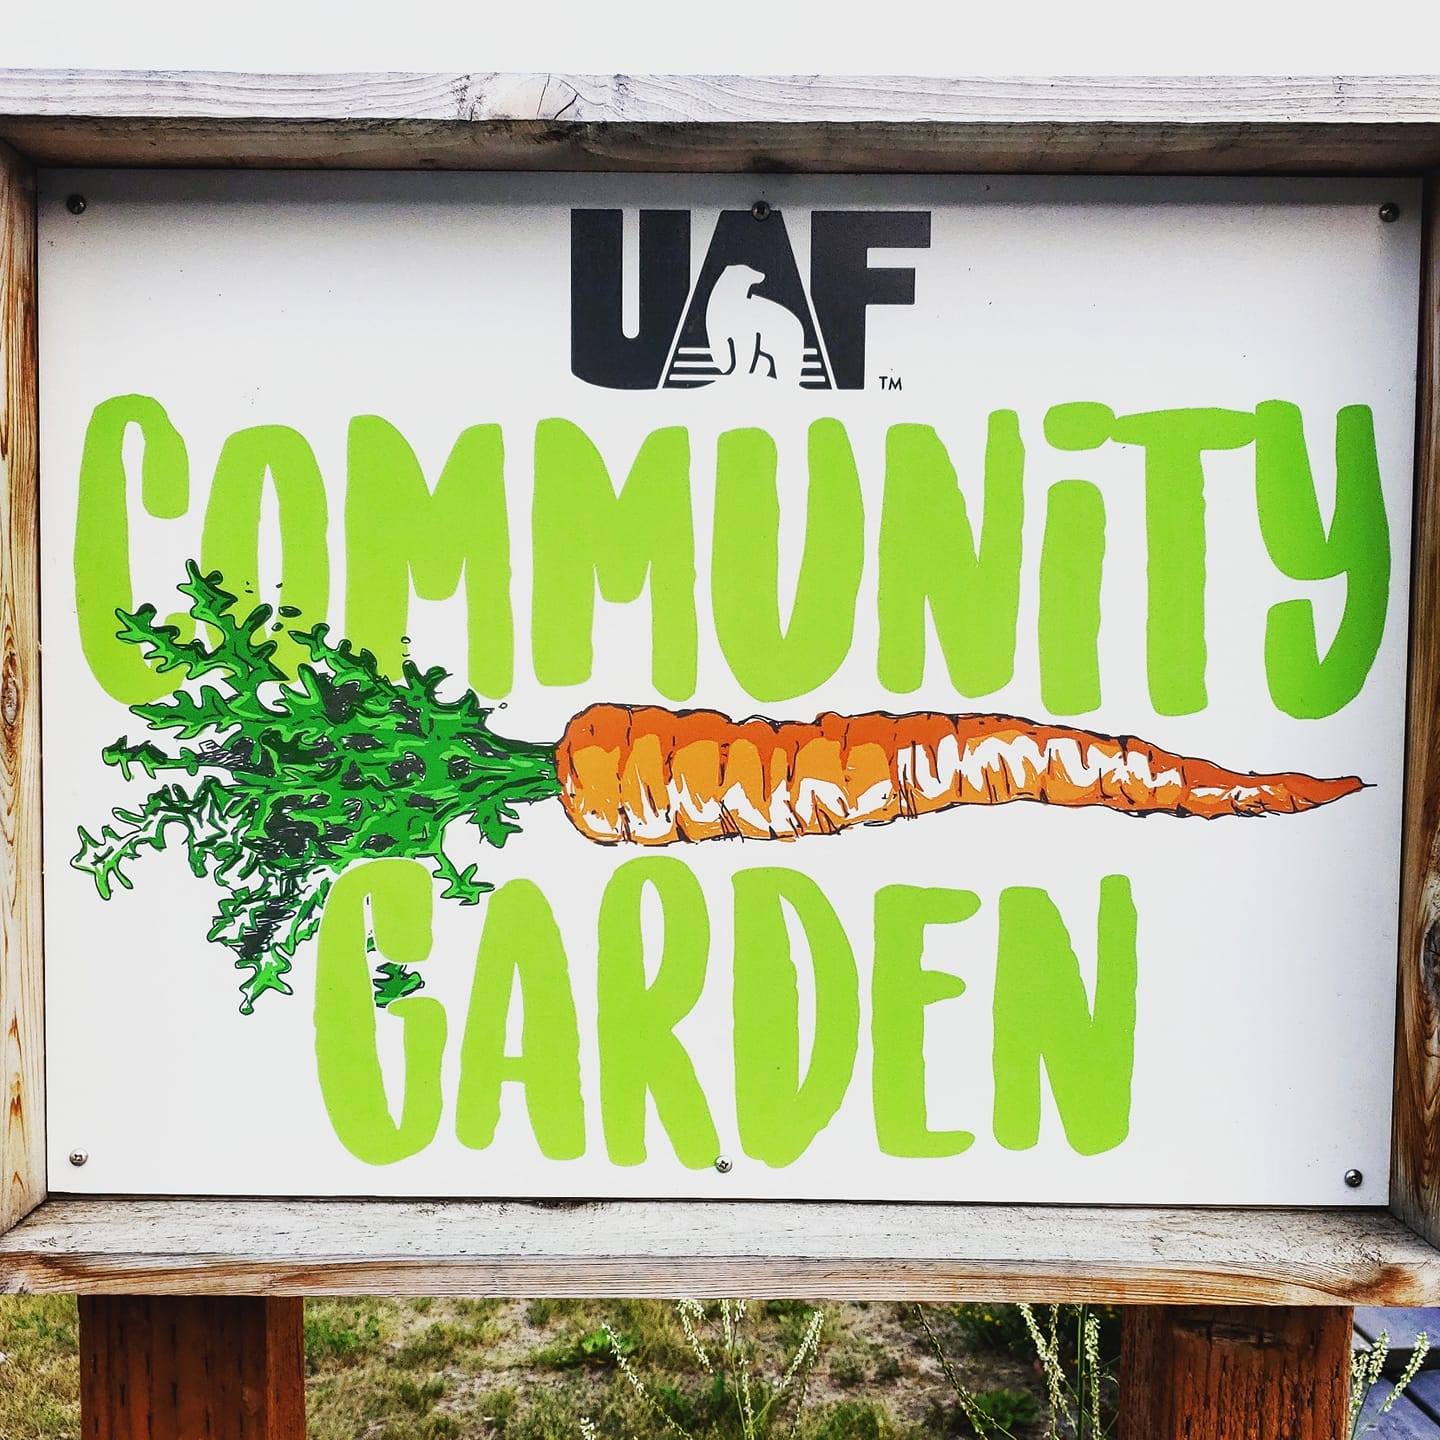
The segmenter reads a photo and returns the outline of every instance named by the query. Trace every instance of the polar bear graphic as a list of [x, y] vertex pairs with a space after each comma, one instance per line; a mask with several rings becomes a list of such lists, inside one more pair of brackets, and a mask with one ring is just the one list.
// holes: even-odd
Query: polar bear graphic
[[726, 266], [715, 282], [706, 306], [706, 329], [711, 356], [720, 376], [739, 379], [753, 375], [798, 384], [801, 380], [805, 348], [804, 329], [799, 319], [786, 307], [753, 292], [766, 278], [763, 273], [743, 263]]

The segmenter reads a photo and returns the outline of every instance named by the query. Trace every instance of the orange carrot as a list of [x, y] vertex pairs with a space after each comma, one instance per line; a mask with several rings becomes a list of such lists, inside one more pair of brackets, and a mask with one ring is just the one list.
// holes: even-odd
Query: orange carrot
[[731, 719], [717, 712], [598, 704], [573, 717], [555, 751], [562, 800], [571, 822], [592, 842], [655, 845], [729, 837], [787, 840], [921, 815], [965, 804], [994, 805], [1025, 799], [1066, 807], [1101, 806], [1128, 812], [1204, 817], [1295, 813], [1331, 802], [1364, 787], [1357, 777], [1323, 780], [1300, 774], [1246, 774], [1168, 752], [1145, 741], [992, 714], [822, 714], [812, 723]]

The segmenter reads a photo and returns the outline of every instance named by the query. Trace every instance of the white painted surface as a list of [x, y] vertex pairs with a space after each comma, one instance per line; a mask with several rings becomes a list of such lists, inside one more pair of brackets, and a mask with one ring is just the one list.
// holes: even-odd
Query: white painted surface
[[544, 69], [616, 72], [1065, 75], [1142, 73], [1175, 75], [1377, 73], [1434, 69], [1433, 14], [1424, 0], [1374, 0], [1358, 24], [1353, 8], [1323, 0], [1307, 8], [1303, 25], [1287, 5], [1217, 0], [1202, 9], [1159, 13], [1143, 0], [1120, 0], [1106, 6], [1101, 24], [1094, 10], [1056, 0], [1035, 0], [1023, 8], [957, 6], [942, 0], [895, 0], [881, 9], [862, 0], [842, 0], [826, 8], [822, 21], [812, 8], [741, 0], [710, 10], [645, 0], [599, 6], [584, 0], [556, 0], [543, 6], [476, 6], [464, 0], [420, 0], [402, 11], [379, 0], [353, 0], [340, 20], [324, 0], [252, 0], [240, 25], [233, 13], [173, 0], [154, 0], [121, 9], [102, 0], [69, 0], [65, 5], [27, 4], [8, 17], [0, 57], [4, 65], [297, 70], [396, 69]]
[[[46, 778], [49, 1127], [53, 1188], [165, 1194], [661, 1195], [1280, 1204], [1383, 1204], [1388, 1158], [1418, 248], [1415, 186], [1377, 182], [1119, 183], [912, 179], [83, 175], [49, 176], [41, 209], [42, 531]], [[586, 844], [553, 806], [533, 806], [510, 845], [473, 854], [490, 880], [533, 877], [557, 905], [579, 1008], [590, 1149], [583, 1161], [548, 1163], [536, 1152], [516, 1086], [508, 1086], [497, 1145], [479, 1154], [457, 1145], [450, 1109], [431, 1148], [385, 1170], [353, 1160], [334, 1139], [316, 1087], [306, 952], [290, 999], [272, 995], [241, 1018], [228, 954], [202, 941], [217, 895], [171, 852], [135, 866], [136, 889], [104, 905], [69, 863], [76, 830], [144, 793], [100, 765], [100, 747], [137, 724], [93, 683], [78, 652], [71, 587], [74, 490], [84, 425], [100, 399], [136, 391], [161, 398], [191, 449], [193, 505], [180, 521], [132, 521], [137, 593], [174, 610], [167, 588], [198, 544], [199, 517], [219, 444], [243, 425], [284, 421], [308, 436], [331, 488], [333, 594], [343, 594], [344, 427], [355, 413], [382, 413], [408, 437], [432, 479], [463, 426], [498, 420], [506, 433], [518, 682], [501, 717], [507, 733], [549, 739], [591, 699], [650, 702], [648, 606], [597, 606], [594, 686], [546, 691], [529, 672], [529, 464], [536, 420], [564, 414], [594, 437], [617, 479], [650, 429], [682, 422], [691, 428], [701, 646], [700, 703], [743, 716], [759, 709], [723, 667], [706, 604], [714, 435], [743, 423], [775, 434], [786, 494], [803, 486], [805, 428], [819, 414], [847, 424], [866, 489], [868, 547], [854, 646], [833, 682], [769, 712], [807, 719], [820, 709], [986, 709], [1041, 717], [1035, 642], [1038, 562], [1047, 486], [1078, 475], [1101, 486], [1109, 509], [1101, 650], [1103, 708], [1077, 722], [1247, 769], [1363, 775], [1374, 787], [1317, 813], [1262, 821], [1133, 820], [1104, 810], [963, 809], [815, 845], [697, 845], [684, 851], [708, 896], [713, 940], [705, 999], [677, 1030], [696, 1060], [733, 1172], [683, 1170], [652, 1120], [649, 1164], [625, 1170], [606, 1161], [598, 1108], [593, 1007], [596, 905], [620, 852]], [[1329, 721], [1299, 722], [1277, 712], [1266, 693], [1261, 644], [1267, 608], [1303, 592], [1333, 625], [1344, 588], [1336, 581], [1298, 588], [1269, 565], [1255, 519], [1252, 449], [1207, 459], [1209, 708], [1191, 717], [1157, 717], [1145, 687], [1142, 462], [1133, 448], [1064, 456], [1045, 445], [1040, 424], [1050, 404], [1098, 398], [1122, 413], [1179, 405], [1250, 406], [1273, 397], [1300, 404], [1323, 496], [1335, 410], [1353, 402], [1374, 407], [1395, 561], [1385, 643], [1361, 697]], [[875, 260], [917, 265], [917, 306], [870, 310], [868, 373], [903, 373], [904, 392], [606, 392], [569, 375], [569, 206], [693, 207], [698, 267], [710, 214], [764, 197], [784, 209], [802, 261], [810, 206], [926, 207], [935, 213], [931, 250]], [[931, 1127], [974, 1130], [973, 1149], [949, 1160], [899, 1160], [876, 1154], [865, 1029], [847, 1102], [799, 1163], [774, 1171], [738, 1151], [729, 1070], [729, 875], [753, 864], [803, 867], [830, 897], [854, 945], [866, 998], [874, 889], [891, 881], [975, 890], [983, 908], [965, 925], [933, 933], [925, 963], [963, 976], [967, 993], [931, 1009], [926, 1033]], [[896, 698], [875, 684], [874, 554], [886, 427], [907, 420], [936, 425], [978, 515], [978, 472], [988, 411], [1016, 408], [1028, 449], [1026, 547], [1015, 681], [975, 703], [954, 694], [933, 646], [922, 691]], [[997, 894], [1007, 885], [1042, 885], [1064, 913], [1084, 969], [1092, 968], [1098, 880], [1113, 872], [1131, 875], [1140, 918], [1139, 1017], [1131, 1136], [1114, 1151], [1084, 1158], [1067, 1147], [1047, 1089], [1040, 1144], [1008, 1153], [990, 1135], [990, 1008]], [[445, 1092], [452, 1097], [480, 913], [438, 900], [427, 986], [452, 1017]], [[447, 601], [412, 608], [412, 654], [458, 667], [464, 653], [462, 608]], [[801, 512], [786, 502], [783, 537], [798, 547]], [[1400, 224], [1377, 223], [1379, 201], [1401, 201]], [[77, 220], [63, 204], [78, 189], [90, 205]], [[1341, 1183], [1351, 1166], [1368, 1176], [1359, 1192]]]

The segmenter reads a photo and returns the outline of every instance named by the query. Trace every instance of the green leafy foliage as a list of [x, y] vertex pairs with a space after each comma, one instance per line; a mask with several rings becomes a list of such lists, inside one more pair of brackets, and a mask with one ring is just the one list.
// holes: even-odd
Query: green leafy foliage
[[308, 1307], [304, 1317], [304, 1346], [307, 1371], [313, 1373], [328, 1365], [334, 1367], [358, 1364], [379, 1351], [382, 1340], [379, 1314], [362, 1306], [336, 1302], [325, 1308]]
[[[298, 948], [316, 932], [331, 881], [353, 862], [395, 855], [428, 861], [447, 898], [474, 905], [491, 886], [447, 857], [443, 841], [449, 824], [464, 819], [497, 847], [518, 829], [515, 807], [557, 794], [553, 746], [499, 737], [488, 724], [491, 713], [470, 690], [449, 701], [438, 694], [449, 673], [439, 666], [423, 671], [407, 660], [399, 680], [383, 675], [372, 653], [329, 638], [327, 625], [288, 632], [309, 656], [292, 679], [274, 665], [273, 608], [260, 604], [241, 616], [218, 571], [204, 574], [193, 561], [180, 588], [198, 625], [195, 639], [183, 641], [176, 627], [160, 623], [153, 604], [118, 614], [121, 642], [137, 645], [157, 672], [181, 672], [188, 687], [130, 712], [173, 743], [120, 738], [101, 753], [127, 779], [181, 773], [197, 783], [162, 782], [136, 808], [118, 807], [96, 835], [83, 828], [73, 866], [91, 874], [103, 900], [131, 885], [130, 862], [179, 840], [196, 877], [209, 877], [223, 892], [207, 938], [232, 950], [243, 979], [241, 1011], [248, 1014], [265, 991], [291, 992], [286, 978]], [[418, 975], [384, 963], [375, 977], [376, 1003], [382, 1007], [421, 986]]]
[[587, 1365], [605, 1367], [615, 1364], [617, 1357], [631, 1355], [636, 1349], [636, 1339], [624, 1331], [610, 1331], [602, 1326], [587, 1332], [572, 1332], [535, 1350], [530, 1357], [532, 1363], [547, 1368], [562, 1370]]
[[973, 1399], [974, 1406], [981, 1416], [999, 1426], [1008, 1429], [1027, 1424], [1037, 1419], [1042, 1411], [1039, 1402], [1031, 1392], [1005, 1387], [999, 1387], [977, 1392]]
[[815, 1440], [889, 1440], [897, 1434], [897, 1427], [884, 1408], [870, 1400], [844, 1400], [826, 1408], [816, 1418], [812, 1432]]
[[[1117, 1313], [1113, 1307], [1063, 1306], [1034, 1307], [1022, 1303], [1013, 1308], [1029, 1338], [1038, 1371], [1044, 1379], [1048, 1408], [1046, 1440], [1060, 1440], [1061, 1435], [1079, 1440], [1107, 1440], [1117, 1421], [1115, 1404], [1118, 1381]], [[959, 1376], [924, 1307], [916, 1304], [912, 1310], [958, 1403], [939, 1413], [932, 1428], [943, 1431], [962, 1424], [982, 1440], [1016, 1440], [1011, 1424], [1024, 1424], [1036, 1417], [1026, 1402], [1035, 1398], [1019, 1390], [994, 1389], [978, 1392]], [[950, 1307], [950, 1319], [961, 1327], [979, 1320], [991, 1327], [1009, 1325], [1008, 1307]], [[948, 1307], [937, 1307], [937, 1317]], [[978, 1334], [971, 1330], [971, 1344]]]
[[597, 1328], [580, 1337], [578, 1344], [578, 1349], [582, 1357], [589, 1362], [604, 1364], [610, 1363], [612, 1356], [616, 1358], [634, 1353], [636, 1343], [633, 1337], [622, 1331], [611, 1331], [604, 1328]]

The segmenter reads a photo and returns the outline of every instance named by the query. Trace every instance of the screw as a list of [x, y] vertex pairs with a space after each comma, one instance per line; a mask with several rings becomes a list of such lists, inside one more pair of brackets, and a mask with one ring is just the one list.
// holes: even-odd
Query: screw
[[714, 1163], [715, 1170], [722, 1175], [730, 1173], [733, 1168], [733, 1162], [725, 1156], [721, 1156], [716, 1159]]
[[71, 1165], [75, 1167], [83, 1167], [88, 1161], [88, 1153], [82, 1150], [75, 1150], [70, 1153], [68, 1158]]
[[1380, 220], [1385, 223], [1393, 223], [1400, 217], [1401, 211], [1400, 206], [1392, 201], [1387, 201], [1380, 206], [1378, 213]]
[[1363, 1174], [1360, 1170], [1351, 1168], [1344, 1173], [1344, 1182], [1347, 1187], [1354, 1189], [1359, 1188], [1363, 1183], [1364, 1178]]
[[758, 221], [764, 221], [771, 215], [771, 209], [770, 204], [762, 199], [755, 202], [751, 208], [751, 212], [754, 219]]
[[83, 195], [76, 193], [69, 196], [66, 201], [66, 209], [73, 215], [82, 215], [87, 208], [87, 200]]

